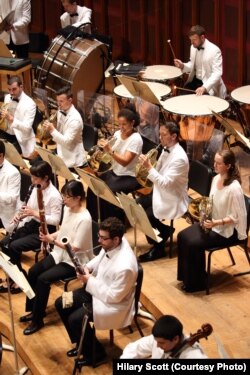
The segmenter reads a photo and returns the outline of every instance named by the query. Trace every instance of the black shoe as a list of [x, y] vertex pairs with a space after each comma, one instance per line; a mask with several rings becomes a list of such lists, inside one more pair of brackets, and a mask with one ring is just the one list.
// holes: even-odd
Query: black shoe
[[88, 366], [97, 367], [107, 362], [107, 357], [105, 356], [106, 357], [97, 358], [94, 364], [93, 361], [92, 361], [88, 359], [82, 358], [84, 359], [75, 359], [77, 368], [81, 368], [83, 366]]
[[0, 293], [7, 293], [8, 291], [8, 287], [6, 287], [2, 285], [0, 287]]
[[24, 335], [29, 335], [34, 333], [38, 331], [43, 327], [44, 327], [44, 323], [42, 322], [38, 323], [32, 322], [23, 332]]
[[139, 261], [142, 262], [146, 262], [151, 261], [162, 258], [166, 256], [164, 249], [153, 247], [148, 252], [139, 256]]
[[33, 313], [29, 313], [29, 314], [23, 316], [19, 318], [19, 321], [23, 323], [25, 322], [32, 321], [33, 317]]
[[201, 286], [193, 287], [188, 286], [184, 284], [181, 286], [181, 290], [187, 293], [192, 293], [200, 291], [204, 291], [206, 288], [206, 286], [202, 286], [201, 284]]
[[67, 356], [70, 357], [72, 357], [77, 356], [78, 350], [76, 347], [72, 349], [67, 352]]

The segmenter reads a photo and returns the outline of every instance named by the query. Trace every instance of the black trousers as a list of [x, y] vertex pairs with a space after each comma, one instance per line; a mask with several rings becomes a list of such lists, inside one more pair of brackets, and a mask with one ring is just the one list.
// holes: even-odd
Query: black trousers
[[147, 215], [152, 227], [158, 229], [159, 233], [159, 236], [163, 239], [162, 241], [158, 243], [150, 238], [148, 236], [147, 238], [148, 242], [154, 245], [155, 248], [164, 249], [164, 246], [166, 241], [170, 235], [170, 226], [163, 224], [162, 221], [156, 218], [153, 213], [152, 202], [152, 193], [141, 197], [137, 199], [137, 203], [139, 203], [144, 209]]
[[[202, 80], [197, 79], [195, 75], [193, 79], [191, 82], [190, 82], [186, 84], [185, 85], [184, 87], [191, 90], [195, 90], [194, 91], [198, 88], [202, 86], [203, 84]], [[189, 94], [188, 92], [185, 92], [184, 89], [182, 95]]]
[[14, 52], [17, 58], [28, 58], [29, 56], [29, 43], [24, 44], [20, 45], [15, 45], [11, 39], [9, 46], [8, 44], [8, 48]]
[[[11, 234], [7, 235], [0, 243], [0, 246], [2, 246], [4, 252], [10, 257], [10, 261], [18, 266], [20, 270], [21, 270], [25, 273], [21, 265], [21, 256], [22, 252], [33, 250], [40, 248], [41, 244], [39, 237], [39, 231], [40, 223], [33, 219], [28, 222], [22, 227], [18, 228], [16, 232], [13, 237], [12, 241], [9, 244], [9, 239]], [[48, 231], [51, 233], [55, 232], [56, 228], [54, 227], [56, 226], [48, 225]]]
[[178, 260], [177, 279], [183, 282], [187, 287], [194, 288], [206, 285], [206, 267], [205, 250], [217, 246], [230, 246], [237, 238], [237, 232], [235, 230], [232, 236], [228, 238], [223, 237], [212, 230], [207, 233], [200, 227], [199, 223], [196, 223], [178, 233], [177, 239], [178, 251]]
[[[101, 179], [108, 185], [110, 189], [114, 194], [118, 192], [122, 192], [127, 194], [136, 190], [142, 186], [138, 182], [135, 177], [129, 176], [119, 176], [115, 175], [113, 171], [109, 171], [98, 177]], [[100, 216], [101, 221], [111, 216], [117, 217], [124, 222], [125, 216], [124, 210], [118, 207], [106, 201], [107, 200], [100, 199]], [[86, 206], [90, 213], [93, 220], [97, 222], [98, 220], [98, 209], [97, 198], [90, 188], [88, 188], [87, 193]]]
[[51, 283], [58, 281], [62, 279], [76, 276], [75, 268], [66, 263], [62, 262], [58, 264], [56, 264], [52, 255], [49, 255], [34, 265], [29, 269], [27, 278], [29, 282], [31, 287], [35, 293], [35, 297], [32, 299], [26, 298], [26, 311], [32, 311], [33, 315], [33, 322], [40, 323], [43, 319], [47, 305], [50, 291], [50, 287]]
[[91, 362], [93, 361], [93, 344], [95, 339], [96, 356], [96, 360], [100, 359], [106, 356], [105, 349], [101, 343], [97, 339], [94, 334], [94, 331], [89, 322], [93, 321], [93, 316], [91, 312], [92, 308], [92, 296], [83, 288], [81, 288], [73, 291], [73, 305], [69, 308], [63, 309], [62, 302], [62, 297], [60, 297], [55, 301], [55, 305], [58, 312], [61, 318], [69, 336], [72, 343], [74, 343], [78, 346], [80, 341], [81, 335], [81, 329], [84, 315], [87, 314], [89, 316], [83, 341], [82, 355], [83, 354], [85, 358]]

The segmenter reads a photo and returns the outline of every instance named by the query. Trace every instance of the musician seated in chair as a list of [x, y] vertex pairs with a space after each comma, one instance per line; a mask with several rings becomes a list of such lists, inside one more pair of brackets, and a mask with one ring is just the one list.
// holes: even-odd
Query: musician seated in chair
[[73, 104], [73, 94], [68, 86], [64, 86], [56, 92], [56, 98], [58, 107], [57, 116], [57, 127], [51, 122], [45, 121], [43, 125], [46, 131], [50, 133], [54, 142], [56, 143], [58, 156], [62, 158], [68, 168], [77, 167], [81, 167], [86, 164], [87, 160], [82, 140], [83, 124], [82, 117]]
[[74, 252], [78, 255], [79, 261], [84, 264], [93, 258], [92, 227], [92, 221], [88, 210], [83, 207], [85, 196], [83, 185], [80, 181], [72, 180], [64, 184], [61, 191], [64, 203], [64, 209], [63, 220], [59, 230], [51, 234], [46, 234], [40, 233], [40, 238], [44, 243], [54, 245], [54, 247], [50, 254], [30, 268], [28, 274], [28, 280], [35, 294], [33, 299], [26, 298], [26, 311], [32, 312], [20, 318], [20, 322], [27, 322], [31, 321], [30, 325], [23, 332], [26, 336], [34, 333], [44, 326], [43, 317], [44, 317], [50, 291], [50, 284], [56, 281], [76, 276], [75, 267], [61, 240], [65, 236], [71, 245]]
[[165, 256], [165, 243], [174, 229], [169, 226], [161, 222], [165, 219], [171, 220], [179, 218], [187, 211], [188, 203], [187, 187], [189, 164], [187, 156], [184, 150], [178, 141], [179, 137], [179, 126], [172, 122], [168, 122], [160, 125], [160, 139], [163, 150], [154, 168], [149, 159], [146, 155], [140, 155], [140, 162], [148, 171], [148, 179], [153, 182], [153, 191], [150, 195], [143, 196], [138, 199], [138, 203], [142, 205], [146, 212], [152, 227], [159, 230], [159, 235], [163, 240], [158, 243], [152, 240], [147, 240], [154, 245], [148, 252], [139, 256], [140, 262], [144, 262], [154, 260]]
[[[32, 184], [25, 200], [24, 204], [14, 218], [14, 230], [6, 236], [0, 243], [3, 251], [10, 257], [10, 261], [18, 266], [21, 271], [25, 272], [21, 264], [21, 256], [22, 252], [38, 249], [41, 245], [41, 241], [39, 237], [39, 228], [41, 224], [40, 217], [37, 195], [37, 189], [36, 185], [40, 184], [43, 196], [43, 204], [46, 223], [49, 231], [53, 232], [59, 223], [61, 218], [62, 200], [61, 196], [59, 192], [52, 183], [52, 179], [53, 175], [51, 166], [46, 161], [41, 161], [31, 167], [30, 170]], [[12, 294], [20, 293], [21, 289], [16, 287], [12, 282], [11, 291]], [[6, 285], [3, 285], [0, 292], [7, 292], [8, 290]]]
[[160, 359], [169, 358], [192, 359], [198, 359], [207, 358], [200, 345], [196, 342], [193, 344], [189, 343], [189, 338], [183, 334], [183, 325], [176, 317], [169, 315], [163, 315], [155, 323], [152, 329], [152, 334], [136, 341], [128, 344], [125, 348], [120, 358], [125, 359], [136, 359], [145, 358]]
[[4, 142], [0, 139], [0, 219], [6, 231], [9, 232], [13, 229], [13, 223], [11, 226], [11, 221], [17, 210], [19, 201], [20, 194], [20, 190], [21, 178], [20, 173], [17, 168], [10, 163], [5, 157], [5, 146]]
[[[94, 258], [84, 267], [85, 275], [78, 274], [79, 281], [82, 283], [82, 288], [73, 291], [73, 300], [71, 306], [64, 308], [62, 297], [56, 300], [56, 308], [64, 324], [72, 343], [76, 343], [76, 348], [68, 351], [67, 355], [71, 357], [77, 355], [77, 351], [81, 336], [81, 328], [84, 315], [87, 315], [89, 321], [93, 321], [96, 329], [106, 330], [107, 329], [120, 329], [131, 324], [135, 312], [134, 299], [135, 288], [138, 270], [138, 266], [136, 258], [133, 251], [124, 236], [125, 228], [122, 222], [118, 219], [114, 217], [110, 217], [102, 222], [99, 229], [99, 242], [102, 248], [98, 256]], [[106, 358], [105, 348], [96, 338], [92, 327], [88, 321], [83, 339], [82, 352], [84, 356], [83, 360], [78, 361], [81, 366], [88, 365], [97, 365], [103, 363]], [[95, 339], [95, 355], [93, 352], [93, 345]]]
[[17, 76], [11, 76], [8, 80], [8, 88], [9, 94], [5, 95], [4, 102], [4, 107], [1, 111], [1, 117], [6, 120], [6, 129], [0, 131], [0, 137], [6, 140], [14, 145], [19, 153], [28, 158], [34, 150], [36, 143], [35, 134], [32, 127], [36, 113], [36, 105], [32, 98], [31, 98], [24, 92], [22, 80]]
[[65, 11], [66, 12], [62, 14], [60, 18], [62, 28], [66, 28], [64, 27], [71, 25], [77, 27], [81, 25], [82, 24], [88, 24], [86, 25], [85, 25], [83, 30], [87, 33], [91, 33], [91, 20], [92, 10], [84, 6], [81, 6], [77, 5], [77, 1], [71, 0], [60, 0], [62, 1], [62, 5]]
[[214, 169], [217, 174], [213, 179], [210, 194], [212, 201], [212, 218], [209, 218], [206, 212], [203, 220], [202, 218], [200, 223], [196, 223], [178, 233], [177, 241], [178, 247], [178, 260], [177, 279], [183, 282], [181, 288], [184, 292], [189, 293], [205, 290], [206, 286], [206, 275], [205, 268], [206, 264], [205, 257], [205, 250], [213, 247], [222, 246], [226, 247], [233, 243], [238, 239], [243, 241], [247, 236], [246, 232], [247, 224], [247, 214], [243, 192], [240, 183], [241, 181], [234, 154], [231, 150], [223, 150], [216, 153], [214, 161]]

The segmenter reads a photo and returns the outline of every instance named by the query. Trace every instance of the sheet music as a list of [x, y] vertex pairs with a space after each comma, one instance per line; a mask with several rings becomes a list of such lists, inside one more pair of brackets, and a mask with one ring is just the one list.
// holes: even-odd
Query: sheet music
[[10, 258], [5, 254], [1, 251], [0, 252], [0, 266], [9, 277], [20, 287], [27, 296], [30, 299], [34, 298], [35, 294], [24, 275], [23, 272], [20, 271], [18, 267], [10, 262]]

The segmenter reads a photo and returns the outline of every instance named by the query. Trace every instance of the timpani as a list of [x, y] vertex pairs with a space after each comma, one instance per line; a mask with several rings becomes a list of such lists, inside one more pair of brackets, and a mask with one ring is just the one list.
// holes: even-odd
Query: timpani
[[141, 73], [141, 79], [147, 81], [151, 81], [165, 83], [170, 83], [168, 82], [174, 80], [177, 78], [181, 77], [183, 73], [180, 69], [174, 66], [166, 65], [153, 65], [151, 66], [147, 66], [145, 70]]
[[233, 99], [234, 103], [237, 102], [237, 105], [235, 105], [235, 108], [241, 124], [245, 135], [248, 136], [250, 125], [250, 85], [245, 85], [247, 86], [243, 86], [236, 89], [231, 92], [231, 98]]
[[[217, 97], [206, 95], [198, 96], [194, 94], [189, 95], [184, 95], [170, 98], [164, 102], [163, 109], [172, 115], [177, 116], [180, 126], [180, 132], [182, 139], [190, 141], [208, 141], [210, 138], [214, 129], [215, 121], [212, 111], [217, 113], [221, 113], [227, 110], [230, 104], [225, 100]], [[177, 118], [171, 118], [175, 120]]]
[[250, 85], [246, 85], [248, 86], [243, 86], [236, 89], [231, 92], [231, 95], [232, 99], [238, 102], [245, 104], [250, 104]]

